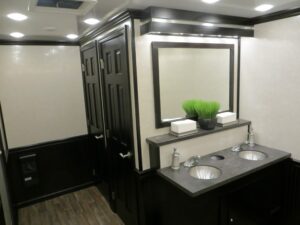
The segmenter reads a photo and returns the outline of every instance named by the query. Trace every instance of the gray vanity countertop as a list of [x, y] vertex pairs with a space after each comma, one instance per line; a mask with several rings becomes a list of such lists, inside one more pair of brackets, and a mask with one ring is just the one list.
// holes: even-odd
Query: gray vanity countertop
[[[192, 197], [195, 197], [199, 195], [209, 191], [217, 188], [221, 186], [267, 167], [291, 157], [291, 154], [289, 153], [266, 147], [258, 145], [251, 149], [267, 154], [267, 158], [263, 160], [259, 161], [252, 161], [243, 159], [239, 157], [238, 152], [234, 152], [229, 149], [222, 150], [202, 157], [200, 165], [212, 166], [218, 168], [223, 172], [219, 178], [210, 180], [201, 180], [191, 177], [189, 173], [190, 168], [185, 168], [182, 164], [179, 170], [172, 170], [170, 167], [161, 169], [158, 170], [158, 174], [165, 179], [172, 183], [179, 188]], [[223, 160], [213, 160], [209, 157], [213, 155], [220, 155], [226, 158]], [[244, 150], [250, 150], [250, 146], [249, 148]]]

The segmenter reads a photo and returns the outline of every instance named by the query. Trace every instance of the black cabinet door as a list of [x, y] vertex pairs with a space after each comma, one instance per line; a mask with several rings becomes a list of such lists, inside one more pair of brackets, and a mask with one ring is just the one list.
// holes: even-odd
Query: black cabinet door
[[129, 75], [127, 49], [126, 31], [124, 30], [99, 42], [99, 47], [103, 60], [104, 68], [103, 68], [105, 92], [104, 97], [105, 101], [106, 119], [106, 127], [108, 130], [108, 146], [110, 150], [113, 181], [113, 195], [115, 206], [115, 210], [125, 223], [129, 225], [133, 225], [137, 223], [136, 210], [136, 189], [134, 173], [133, 172], [134, 168], [133, 145], [131, 103], [130, 96]]
[[284, 199], [284, 205], [283, 209], [284, 213], [283, 222], [284, 220], [284, 225], [291, 225], [300, 224], [300, 170], [300, 162], [291, 160], [286, 166], [285, 186]]
[[232, 192], [225, 195], [222, 201], [222, 208], [221, 212], [222, 218], [222, 225], [281, 225], [285, 224], [282, 220], [282, 208], [284, 189], [285, 163], [283, 162], [240, 180], [228, 186], [228, 190], [233, 190]]

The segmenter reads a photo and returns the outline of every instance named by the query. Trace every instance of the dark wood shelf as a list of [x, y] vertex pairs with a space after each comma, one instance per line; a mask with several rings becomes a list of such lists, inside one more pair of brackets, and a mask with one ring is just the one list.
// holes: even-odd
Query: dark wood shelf
[[162, 135], [151, 137], [146, 139], [148, 143], [156, 147], [157, 147], [173, 143], [190, 139], [207, 135], [217, 133], [223, 131], [240, 127], [245, 126], [249, 126], [251, 123], [251, 121], [244, 120], [240, 118], [236, 124], [229, 125], [224, 127], [218, 126], [213, 130], [208, 130], [198, 129], [198, 132], [179, 137], [169, 134]]

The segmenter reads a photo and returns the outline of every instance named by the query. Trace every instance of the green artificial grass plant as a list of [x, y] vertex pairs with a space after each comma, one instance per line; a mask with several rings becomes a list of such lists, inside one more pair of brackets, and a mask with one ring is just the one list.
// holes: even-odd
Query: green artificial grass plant
[[195, 106], [194, 108], [195, 104], [199, 101], [195, 100], [187, 100], [183, 102], [182, 107], [186, 113], [187, 117], [196, 117], [197, 115], [197, 114], [195, 110]]
[[200, 100], [195, 103], [194, 108], [199, 118], [204, 119], [214, 119], [216, 116], [220, 108], [220, 104], [218, 102], [212, 101], [213, 102], [204, 101]]

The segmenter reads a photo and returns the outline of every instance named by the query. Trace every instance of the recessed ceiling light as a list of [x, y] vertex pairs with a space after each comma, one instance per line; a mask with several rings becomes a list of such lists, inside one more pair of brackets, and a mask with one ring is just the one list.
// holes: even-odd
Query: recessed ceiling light
[[68, 39], [72, 39], [73, 40], [78, 38], [78, 35], [74, 34], [69, 34], [66, 36]]
[[7, 17], [13, 20], [18, 21], [23, 21], [27, 19], [28, 17], [26, 15], [19, 13], [11, 13], [7, 15]]
[[167, 19], [159, 18], [154, 18], [153, 21], [156, 22], [162, 23], [166, 23], [169, 21]]
[[10, 36], [14, 37], [15, 38], [20, 38], [24, 37], [24, 34], [19, 32], [13, 32], [9, 34], [11, 35]]
[[274, 6], [270, 4], [264, 4], [257, 6], [255, 9], [256, 11], [263, 12], [267, 11], [273, 8]]
[[98, 19], [94, 18], [87, 18], [89, 19], [85, 19], [84, 21], [86, 24], [93, 25], [98, 24], [100, 21]]
[[202, 0], [202, 2], [209, 4], [213, 4], [219, 1], [220, 0]]
[[209, 27], [213, 27], [215, 25], [211, 23], [202, 23], [203, 26]]

